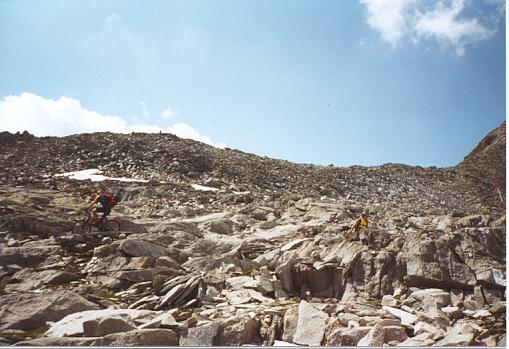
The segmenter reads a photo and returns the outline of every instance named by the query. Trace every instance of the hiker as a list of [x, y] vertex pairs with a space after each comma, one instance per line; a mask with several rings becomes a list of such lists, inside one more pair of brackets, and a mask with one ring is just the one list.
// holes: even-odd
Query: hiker
[[[120, 193], [118, 193], [113, 195], [107, 192], [100, 194], [98, 193], [96, 194], [87, 208], [92, 210], [93, 219], [94, 225], [98, 221], [97, 217], [97, 213], [103, 213], [101, 219], [106, 217], [110, 214], [112, 209], [117, 203], [121, 201]], [[101, 206], [94, 206], [98, 204]]]
[[347, 233], [347, 239], [351, 241], [352, 240], [356, 241], [360, 239], [364, 241], [369, 242], [368, 239], [367, 228], [368, 230], [368, 212], [364, 211], [354, 222], [351, 227]]

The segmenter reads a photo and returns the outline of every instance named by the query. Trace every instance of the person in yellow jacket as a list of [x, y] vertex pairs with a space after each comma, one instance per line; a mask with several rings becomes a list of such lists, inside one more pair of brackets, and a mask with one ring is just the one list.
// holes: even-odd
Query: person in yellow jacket
[[355, 220], [352, 226], [349, 230], [347, 234], [348, 241], [349, 240], [359, 240], [359, 232], [363, 229], [367, 229], [368, 227], [368, 222], [367, 211], [365, 211]]

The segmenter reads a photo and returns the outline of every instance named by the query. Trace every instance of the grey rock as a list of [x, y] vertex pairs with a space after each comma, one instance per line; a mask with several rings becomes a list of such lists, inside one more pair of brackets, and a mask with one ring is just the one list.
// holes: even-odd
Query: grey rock
[[70, 314], [81, 311], [99, 308], [96, 304], [90, 302], [84, 298], [71, 291], [57, 290], [59, 291], [48, 291], [39, 294], [29, 293], [25, 293], [4, 295], [0, 297], [0, 312], [2, 316], [0, 320], [0, 328], [5, 329], [21, 329], [26, 331], [38, 329], [46, 325], [46, 321], [57, 321]]
[[92, 344], [92, 346], [178, 346], [179, 342], [179, 336], [175, 331], [168, 329], [139, 329], [123, 333], [118, 333], [110, 334], [96, 340]]
[[402, 324], [406, 324], [410, 325], [416, 322], [418, 317], [410, 313], [396, 308], [387, 306], [384, 306], [381, 308], [389, 313], [394, 315], [400, 318]]
[[131, 221], [126, 219], [120, 219], [118, 220], [119, 226], [119, 230], [122, 231], [134, 233], [141, 233], [146, 232], [146, 230], [144, 226]]
[[428, 333], [433, 335], [433, 337], [444, 331], [439, 328], [424, 322], [419, 321], [415, 324], [413, 328], [414, 332], [414, 335], [418, 335], [424, 333]]
[[251, 277], [247, 276], [235, 276], [237, 277], [233, 277], [226, 279], [226, 285], [229, 289], [234, 290], [239, 290], [243, 288], [257, 288], [259, 284], [259, 282]]
[[16, 264], [23, 267], [34, 267], [45, 260], [47, 258], [60, 252], [61, 251], [59, 246], [51, 246], [29, 247], [14, 247], [4, 248], [0, 249], [0, 265]]
[[385, 306], [389, 306], [393, 307], [397, 306], [398, 302], [392, 295], [384, 295], [382, 299], [382, 300], [381, 304]]
[[119, 279], [124, 280], [135, 283], [154, 280], [154, 278], [153, 274], [151, 270], [130, 270], [132, 271], [127, 271], [121, 272], [120, 276], [119, 274]]
[[303, 239], [299, 239], [291, 241], [286, 244], [282, 247], [281, 248], [281, 252], [283, 253], [290, 250], [294, 249], [301, 245], [306, 241], [308, 241], [312, 239], [305, 238]]
[[232, 234], [233, 230], [233, 222], [230, 220], [225, 219], [221, 220], [215, 220], [211, 222], [210, 223], [209, 227], [211, 231], [219, 234], [228, 235]]
[[437, 346], [465, 346], [472, 345], [477, 331], [474, 327], [468, 324], [464, 323], [459, 323], [461, 324], [456, 324], [453, 328], [446, 333], [445, 337], [436, 343]]
[[260, 268], [261, 273], [257, 278], [258, 283], [257, 288], [258, 291], [265, 295], [269, 294], [273, 292], [274, 292], [274, 288], [271, 275], [266, 269]]
[[459, 307], [451, 306], [447, 306], [449, 307], [445, 307], [441, 308], [441, 311], [445, 313], [450, 319], [458, 319], [462, 317], [463, 315], [461, 310]]
[[217, 340], [217, 345], [238, 346], [245, 344], [255, 344], [254, 342], [258, 334], [259, 328], [258, 322], [251, 318], [246, 316], [240, 317], [232, 317], [225, 320], [220, 323], [221, 330]]
[[384, 333], [384, 343], [397, 342], [401, 342], [405, 341], [408, 337], [405, 330], [402, 326], [385, 326], [387, 327], [383, 327]]
[[280, 248], [278, 248], [264, 253], [258, 256], [254, 261], [258, 263], [262, 266], [266, 266], [267, 265], [269, 266], [275, 262], [279, 256], [281, 252], [280, 253]]
[[342, 346], [356, 346], [359, 341], [365, 336], [366, 336], [371, 329], [371, 327], [365, 327], [343, 328], [339, 328], [332, 332], [326, 339], [327, 345]]
[[299, 305], [299, 316], [295, 334], [293, 340], [294, 343], [304, 345], [317, 346], [321, 345], [324, 335], [326, 326], [329, 316], [325, 313], [316, 309], [306, 301], [302, 300]]
[[293, 340], [297, 327], [299, 316], [299, 311], [298, 307], [291, 307], [285, 312], [284, 319], [284, 325], [283, 338], [282, 336], [283, 341], [289, 342], [293, 342]]
[[87, 337], [101, 337], [109, 334], [121, 332], [125, 332], [130, 331], [137, 328], [120, 317], [115, 317], [111, 316], [113, 317], [108, 317], [95, 319], [86, 321], [83, 322], [84, 336]]
[[91, 310], [72, 313], [51, 325], [51, 326], [45, 334], [46, 336], [51, 337], [80, 336], [84, 333], [83, 323], [87, 321], [93, 321], [97, 319], [119, 316], [125, 317], [133, 321], [140, 319], [148, 319], [153, 318], [156, 314], [156, 312], [146, 310], [124, 309], [102, 309], [98, 310]]
[[436, 342], [432, 339], [433, 335], [429, 333], [423, 333], [416, 336], [408, 338], [404, 341], [396, 345], [399, 346], [405, 347], [422, 346], [430, 346], [432, 345]]
[[165, 255], [169, 255], [169, 251], [164, 247], [144, 240], [139, 240], [129, 239], [121, 242], [120, 248], [123, 252], [130, 256], [137, 257], [144, 257], [142, 256], [151, 257], [160, 257]]
[[54, 347], [65, 346], [89, 346], [97, 339], [94, 337], [89, 338], [83, 337], [43, 337], [39, 338], [33, 339], [17, 342], [14, 346], [32, 346], [49, 347], [56, 346]]
[[188, 329], [188, 331], [186, 335], [180, 337], [179, 346], [213, 346], [217, 341], [216, 337], [217, 337], [219, 329], [219, 323], [214, 321], [207, 324], [201, 326]]
[[385, 337], [384, 329], [385, 328], [380, 325], [375, 325], [364, 337], [360, 339], [358, 343], [355, 345], [360, 346], [382, 346], [384, 343], [384, 335]]

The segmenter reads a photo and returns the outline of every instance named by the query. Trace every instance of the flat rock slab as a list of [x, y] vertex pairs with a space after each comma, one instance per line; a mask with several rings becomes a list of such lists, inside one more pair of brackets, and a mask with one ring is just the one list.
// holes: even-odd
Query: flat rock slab
[[300, 227], [299, 225], [287, 224], [288, 225], [283, 225], [267, 230], [255, 232], [253, 235], [255, 237], [269, 240], [274, 239], [292, 234], [294, 234]]
[[244, 289], [243, 290], [235, 291], [228, 291], [224, 290], [222, 291], [225, 297], [228, 301], [229, 303], [234, 305], [241, 304], [249, 303], [250, 302], [252, 298], [248, 290]]
[[55, 337], [76, 336], [83, 335], [84, 331], [83, 323], [85, 322], [102, 318], [117, 316], [125, 316], [130, 319], [133, 320], [141, 318], [151, 318], [159, 314], [156, 312], [147, 310], [127, 309], [102, 309], [98, 310], [91, 310], [73, 313], [68, 315], [52, 325], [50, 329], [45, 334], [47, 337]]
[[46, 321], [58, 321], [70, 314], [86, 310], [97, 309], [97, 305], [91, 302], [71, 291], [58, 290], [60, 291], [49, 291], [41, 293], [24, 293], [7, 295], [0, 297], [0, 328], [5, 329], [9, 328], [14, 329], [21, 329], [27, 331], [41, 328], [46, 325]]
[[192, 218], [188, 219], [180, 220], [183, 222], [190, 222], [198, 224], [216, 220], [224, 219], [232, 215], [228, 212], [222, 212], [220, 213], [215, 213], [207, 215]]
[[293, 341], [297, 344], [313, 346], [320, 346], [325, 332], [326, 326], [329, 316], [324, 312], [318, 310], [310, 304], [304, 300], [299, 303], [299, 316], [295, 335]]
[[56, 254], [60, 250], [60, 246], [54, 246], [26, 247], [20, 246], [22, 247], [9, 247], [0, 249], [0, 265], [4, 266], [11, 264], [16, 264], [22, 267], [32, 267], [40, 263], [50, 256]]
[[35, 271], [31, 268], [27, 268], [21, 270], [13, 275], [14, 278], [19, 280], [22, 282], [16, 283], [15, 288], [17, 292], [25, 292], [37, 289], [44, 285], [51, 285], [68, 284], [69, 282], [79, 280], [79, 276], [76, 274], [64, 271], [56, 270], [48, 269], [50, 270]]
[[38, 346], [42, 347], [51, 346], [90, 346], [98, 338], [94, 337], [43, 337], [19, 342], [13, 345], [16, 346]]
[[244, 288], [257, 288], [257, 287], [259, 283], [258, 281], [249, 276], [235, 276], [237, 277], [233, 277], [226, 279], [226, 284], [228, 288], [235, 291]]
[[304, 239], [300, 239], [289, 242], [282, 247], [281, 248], [281, 252], [285, 252], [290, 250], [296, 248], [301, 245], [306, 241], [312, 240], [308, 238], [302, 238]]
[[233, 248], [241, 245], [244, 241], [244, 240], [234, 235], [224, 235], [216, 233], [210, 232], [205, 232], [207, 233], [203, 233], [203, 238], [204, 240], [208, 240], [218, 244], [230, 245]]
[[383, 306], [382, 309], [400, 318], [401, 319], [401, 323], [405, 325], [410, 325], [416, 322], [418, 317], [408, 312], [395, 308], [388, 306]]
[[98, 339], [91, 344], [93, 346], [179, 346], [179, 336], [175, 331], [168, 329], [139, 329], [123, 333], [114, 333]]

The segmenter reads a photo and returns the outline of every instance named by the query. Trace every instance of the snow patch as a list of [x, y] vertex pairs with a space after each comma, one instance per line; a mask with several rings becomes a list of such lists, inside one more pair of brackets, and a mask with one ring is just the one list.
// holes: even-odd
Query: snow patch
[[103, 171], [96, 169], [88, 169], [86, 170], [69, 172], [60, 174], [56, 174], [55, 177], [67, 177], [71, 179], [80, 180], [90, 180], [93, 182], [103, 181], [105, 180], [125, 182], [138, 182], [145, 183], [149, 180], [127, 178], [123, 177], [108, 177], [101, 174]]
[[191, 184], [191, 187], [196, 190], [205, 191], [219, 191], [219, 189], [217, 188], [209, 187], [196, 184]]

